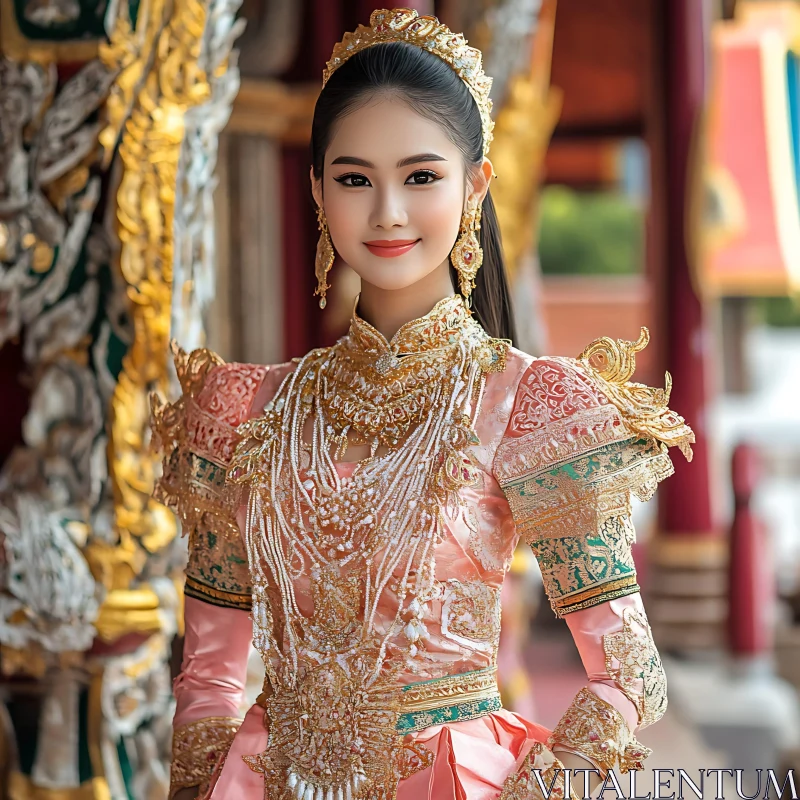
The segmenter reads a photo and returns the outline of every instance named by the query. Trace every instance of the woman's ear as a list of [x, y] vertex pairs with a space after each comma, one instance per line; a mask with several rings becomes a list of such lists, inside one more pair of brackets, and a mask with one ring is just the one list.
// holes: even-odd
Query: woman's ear
[[471, 191], [468, 198], [468, 205], [480, 205], [488, 192], [490, 183], [494, 175], [493, 166], [491, 162], [488, 158], [484, 158], [482, 162], [474, 172], [471, 182]]
[[317, 206], [321, 208], [323, 206], [322, 197], [322, 181], [315, 177], [313, 166], [312, 166], [309, 173], [310, 177], [312, 194]]

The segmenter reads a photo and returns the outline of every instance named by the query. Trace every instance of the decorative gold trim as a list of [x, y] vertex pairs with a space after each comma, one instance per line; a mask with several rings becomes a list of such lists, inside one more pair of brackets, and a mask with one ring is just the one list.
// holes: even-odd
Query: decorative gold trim
[[677, 446], [689, 462], [692, 458], [691, 444], [696, 440], [694, 434], [681, 416], [670, 410], [668, 406], [672, 383], [671, 375], [667, 372], [665, 389], [654, 388], [631, 382], [636, 366], [635, 355], [646, 347], [650, 339], [649, 329], [642, 327], [637, 342], [602, 337], [591, 342], [577, 359], [590, 376], [598, 382], [603, 392], [619, 411], [622, 418], [631, 430], [670, 446]]
[[412, 684], [403, 687], [401, 698], [403, 712], [428, 711], [448, 705], [461, 704], [489, 699], [499, 693], [497, 682], [497, 667], [483, 669]]
[[238, 593], [221, 591], [201, 583], [191, 576], [187, 574], [184, 590], [185, 595], [214, 605], [250, 611], [252, 606], [252, 595], [248, 593]]
[[467, 44], [463, 34], [452, 32], [434, 16], [418, 14], [417, 10], [405, 8], [377, 9], [370, 15], [369, 25], [359, 25], [355, 31], [346, 33], [342, 41], [336, 44], [323, 72], [323, 88], [335, 72], [350, 58], [361, 51], [383, 43], [402, 42], [418, 47], [435, 55], [448, 64], [464, 83], [475, 101], [481, 118], [483, 138], [483, 155], [487, 155], [492, 139], [494, 124], [492, 117], [492, 102], [490, 95], [492, 80], [482, 69], [482, 53]]
[[170, 787], [168, 797], [172, 798], [180, 789], [199, 786], [199, 797], [205, 792], [214, 769], [225, 756], [243, 720], [231, 717], [205, 717], [193, 722], [180, 726], [174, 730], [172, 750], [173, 759], [170, 774]]

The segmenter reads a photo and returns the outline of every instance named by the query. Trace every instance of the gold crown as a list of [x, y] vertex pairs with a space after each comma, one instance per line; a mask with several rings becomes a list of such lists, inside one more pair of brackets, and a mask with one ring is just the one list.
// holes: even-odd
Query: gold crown
[[481, 51], [469, 46], [463, 34], [454, 34], [434, 16], [419, 16], [415, 10], [405, 8], [376, 10], [371, 14], [369, 26], [359, 25], [355, 32], [345, 34], [343, 40], [335, 46], [332, 55], [323, 72], [323, 87], [338, 68], [356, 53], [378, 44], [397, 41], [405, 42], [429, 51], [444, 60], [459, 76], [468, 88], [476, 103], [481, 117], [483, 137], [483, 155], [487, 154], [492, 137], [494, 123], [491, 116], [492, 102], [489, 95], [492, 81], [483, 71]]

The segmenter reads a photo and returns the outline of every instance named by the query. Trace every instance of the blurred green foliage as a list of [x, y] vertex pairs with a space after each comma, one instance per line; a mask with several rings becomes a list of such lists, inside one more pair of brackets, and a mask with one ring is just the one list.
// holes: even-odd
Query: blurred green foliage
[[542, 273], [552, 275], [591, 274], [627, 275], [641, 272], [644, 264], [644, 210], [624, 195], [617, 192], [581, 192], [557, 184], [545, 188], [542, 193], [539, 250]]
[[775, 327], [800, 327], [800, 297], [766, 297], [754, 299], [758, 309], [758, 315], [764, 324]]

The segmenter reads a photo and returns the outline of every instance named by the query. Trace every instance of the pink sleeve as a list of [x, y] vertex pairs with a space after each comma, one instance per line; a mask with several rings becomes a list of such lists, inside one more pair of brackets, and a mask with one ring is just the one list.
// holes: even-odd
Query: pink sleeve
[[187, 596], [185, 603], [185, 631], [184, 652], [181, 671], [174, 683], [174, 693], [176, 698], [169, 797], [185, 787], [200, 787], [200, 796], [205, 790], [215, 767], [226, 754], [241, 723], [240, 708], [244, 691], [252, 629], [249, 613], [240, 609], [218, 606]]
[[[602, 699], [614, 706], [623, 716], [630, 730], [634, 731], [640, 727], [640, 716], [645, 717], [645, 678], [643, 670], [631, 669], [633, 660], [640, 660], [637, 653], [625, 653], [624, 631], [633, 616], [646, 620], [641, 594], [636, 593], [570, 614], [565, 618], [580, 654], [588, 679], [588, 688]], [[660, 660], [655, 650], [644, 637], [644, 631], [638, 630], [641, 636], [638, 644], [643, 650], [651, 650], [649, 657], [658, 661], [653, 670], [661, 673]], [[651, 696], [650, 703], [658, 702], [659, 708], [652, 710], [649, 716], [655, 716], [655, 711], [662, 713], [666, 705], [665, 681], [662, 688], [664, 698]]]
[[241, 610], [215, 606], [187, 596], [185, 603], [185, 630], [184, 651], [181, 671], [173, 685], [177, 705], [174, 721], [175, 729], [204, 717], [238, 718], [244, 691], [252, 629], [249, 612]]

